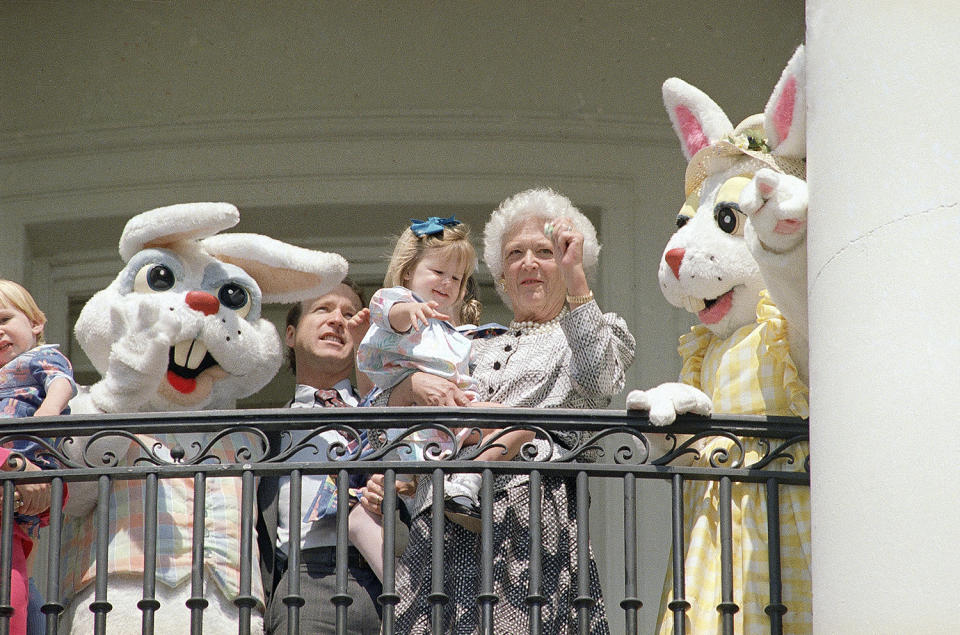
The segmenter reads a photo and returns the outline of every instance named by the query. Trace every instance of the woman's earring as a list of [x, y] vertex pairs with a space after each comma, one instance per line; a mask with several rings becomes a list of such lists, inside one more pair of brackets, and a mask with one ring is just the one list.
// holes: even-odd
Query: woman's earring
[[500, 291], [505, 291], [505, 282], [503, 278], [500, 278], [497, 282], [496, 284]]

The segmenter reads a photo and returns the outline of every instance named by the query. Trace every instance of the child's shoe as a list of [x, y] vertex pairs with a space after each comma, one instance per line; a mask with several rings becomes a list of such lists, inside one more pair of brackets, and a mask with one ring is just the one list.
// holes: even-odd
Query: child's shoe
[[482, 525], [480, 507], [467, 496], [457, 496], [446, 498], [444, 502], [444, 512], [446, 517], [452, 522], [457, 524], [474, 533], [480, 533]]
[[446, 478], [444, 485], [445, 497], [444, 505], [446, 518], [474, 533], [481, 533], [481, 516], [478, 496], [482, 479], [479, 474], [465, 473], [452, 475]]

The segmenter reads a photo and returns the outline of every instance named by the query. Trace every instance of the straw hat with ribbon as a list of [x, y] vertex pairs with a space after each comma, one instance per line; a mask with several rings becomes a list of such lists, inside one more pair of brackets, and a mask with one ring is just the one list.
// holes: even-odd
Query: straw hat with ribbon
[[743, 120], [730, 134], [697, 152], [689, 161], [685, 174], [685, 196], [699, 189], [708, 176], [731, 168], [746, 155], [763, 164], [757, 167], [766, 167], [805, 180], [806, 162], [804, 158], [785, 156], [771, 152], [764, 129], [764, 114], [755, 114]]

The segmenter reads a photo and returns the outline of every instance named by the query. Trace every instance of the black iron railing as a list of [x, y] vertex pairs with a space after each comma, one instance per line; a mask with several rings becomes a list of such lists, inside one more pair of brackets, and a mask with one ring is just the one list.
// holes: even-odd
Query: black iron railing
[[[618, 479], [623, 483], [624, 595], [621, 601], [627, 633], [638, 633], [637, 519], [639, 511], [636, 493], [637, 479], [660, 479], [672, 483], [672, 509], [660, 511], [673, 528], [674, 599], [669, 608], [678, 618], [675, 632], [683, 633], [683, 613], [690, 607], [684, 588], [683, 483], [692, 480], [719, 481], [721, 494], [721, 535], [726, 544], [723, 555], [724, 601], [716, 608], [724, 617], [724, 632], [732, 632], [732, 615], [739, 609], [727, 592], [730, 584], [730, 485], [736, 482], [766, 483], [769, 531], [770, 599], [767, 609], [772, 634], [781, 632], [780, 619], [785, 611], [780, 594], [778, 494], [781, 485], [809, 486], [809, 464], [796, 465], [799, 445], [809, 438], [806, 422], [792, 418], [756, 417], [681, 417], [669, 429], [650, 426], [643, 414], [602, 410], [437, 408], [287, 409], [56, 417], [43, 420], [0, 419], [0, 443], [22, 440], [35, 442], [64, 468], [37, 472], [0, 472], [3, 495], [0, 551], [0, 634], [8, 631], [14, 486], [21, 483], [50, 482], [52, 489], [48, 557], [38, 573], [46, 579], [44, 612], [49, 635], [57, 635], [65, 605], [61, 590], [63, 529], [61, 515], [63, 490], [82, 482], [96, 485], [97, 564], [95, 599], [89, 607], [95, 614], [97, 633], [110, 633], [107, 622], [111, 609], [106, 566], [109, 542], [109, 499], [113, 482], [130, 478], [145, 482], [143, 595], [138, 604], [144, 633], [167, 632], [154, 624], [160, 604], [155, 593], [157, 498], [158, 480], [177, 477], [194, 479], [194, 519], [205, 515], [204, 495], [207, 479], [237, 477], [241, 479], [240, 593], [234, 601], [239, 610], [238, 633], [250, 633], [258, 602], [252, 592], [251, 577], [261, 575], [253, 558], [256, 477], [291, 476], [290, 509], [300, 508], [300, 483], [303, 475], [337, 474], [339, 510], [348, 510], [347, 476], [353, 473], [385, 473], [383, 615], [384, 633], [395, 632], [394, 609], [399, 598], [394, 582], [394, 513], [399, 502], [393, 479], [399, 473], [416, 473], [433, 480], [433, 526], [443, 526], [442, 487], [444, 473], [466, 471], [482, 473], [481, 630], [491, 633], [496, 600], [493, 594], [492, 489], [495, 475], [528, 473], [531, 487], [529, 600], [531, 632], [539, 632], [542, 574], [540, 563], [540, 481], [545, 475], [574, 478], [578, 510], [578, 623], [585, 634], [589, 609], [588, 543], [589, 479]], [[537, 443], [527, 444], [514, 462], [477, 462], [468, 460], [497, 442], [496, 438], [464, 448], [458, 457], [426, 461], [396, 461], [410, 433], [427, 427], [453, 440], [456, 428], [475, 428], [533, 431]], [[340, 632], [346, 632], [351, 619], [346, 584], [348, 530], [346, 512], [337, 515], [337, 593], [333, 600]], [[190, 633], [201, 632], [206, 601], [203, 595], [204, 522], [193, 522], [193, 561]], [[432, 602], [435, 632], [443, 632], [443, 538], [434, 541]], [[372, 454], [362, 455], [343, 444], [319, 442], [321, 432], [338, 431], [346, 441], [359, 438], [362, 429], [382, 441]], [[154, 435], [179, 432], [207, 433], [203, 443], [165, 448], [151, 441]], [[707, 466], [687, 464], [705, 439], [727, 439], [725, 450], [712, 453]], [[293, 575], [290, 588], [281, 590], [294, 626], [301, 606], [315, 599], [301, 597]], [[295, 572], [299, 557], [299, 524], [291, 523], [289, 566]], [[744, 440], [759, 440], [764, 451], [748, 464]], [[224, 454], [223, 440], [240, 435], [249, 442]], [[134, 462], [123, 461], [116, 447], [140, 447]], [[304, 448], [317, 451], [313, 461], [291, 459]], [[310, 431], [294, 444], [286, 431]], [[385, 430], [407, 430], [398, 436]]]

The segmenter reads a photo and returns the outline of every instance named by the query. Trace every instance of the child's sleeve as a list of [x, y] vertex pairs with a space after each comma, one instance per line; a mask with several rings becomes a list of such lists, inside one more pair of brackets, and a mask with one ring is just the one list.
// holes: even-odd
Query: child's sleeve
[[370, 315], [371, 323], [388, 332], [395, 333], [389, 322], [389, 312], [393, 305], [399, 302], [417, 302], [419, 301], [410, 290], [403, 287], [381, 288], [372, 296], [370, 303]]
[[61, 377], [67, 380], [71, 386], [72, 394], [71, 398], [77, 395], [77, 387], [73, 376], [72, 367], [68, 359], [53, 346], [48, 346], [38, 351], [30, 363], [30, 369], [36, 383], [43, 386], [45, 392], [54, 380]]

